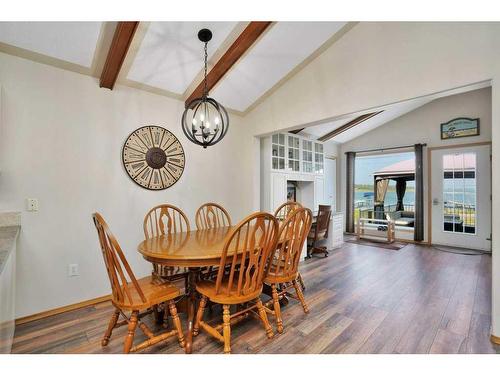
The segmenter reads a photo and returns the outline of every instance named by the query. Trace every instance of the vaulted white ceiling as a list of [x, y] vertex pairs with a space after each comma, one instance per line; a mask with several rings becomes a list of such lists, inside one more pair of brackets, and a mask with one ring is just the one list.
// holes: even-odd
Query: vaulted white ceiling
[[339, 134], [329, 140], [330, 142], [343, 143], [348, 142], [358, 137], [416, 109], [437, 99], [448, 96], [455, 95], [470, 91], [484, 88], [490, 85], [489, 81], [481, 82], [425, 96], [411, 99], [392, 104], [379, 108], [375, 108], [363, 113], [357, 113], [337, 119], [324, 122], [320, 124], [307, 127], [301, 130], [298, 134], [307, 135], [314, 139], [317, 139], [337, 129], [353, 120], [361, 115], [370, 112], [384, 111]]
[[212, 95], [225, 106], [243, 112], [291, 71], [313, 53], [344, 26], [346, 22], [279, 22], [274, 25], [263, 36], [233, 68], [212, 91]]
[[151, 22], [137, 52], [127, 76], [128, 79], [178, 94], [182, 96], [203, 67], [203, 43], [199, 41], [197, 35], [199, 30], [203, 28], [209, 28], [214, 35], [208, 46], [208, 58], [210, 59], [214, 53], [226, 39], [238, 22]]
[[[428, 98], [417, 98], [385, 107], [382, 112], [339, 134], [330, 140], [340, 143], [347, 142], [386, 123], [394, 119], [414, 110], [419, 107], [432, 101], [434, 99]], [[309, 134], [314, 138], [319, 138], [357, 118], [360, 114], [355, 114], [344, 118], [328, 122], [318, 125], [306, 128], [301, 133]]]
[[102, 22], [0, 22], [0, 42], [13, 46], [86, 67], [90, 67], [92, 64], [101, 29]]
[[[203, 69], [204, 46], [197, 38], [198, 31], [202, 28], [212, 29], [213, 37], [208, 46], [209, 65], [216, 63], [245, 27], [248, 22], [141, 22], [116, 83], [186, 99], [201, 81]], [[334, 40], [334, 36], [345, 26], [345, 22], [274, 22], [231, 68], [211, 91], [212, 95], [228, 109], [244, 113], [293, 72], [301, 68], [324, 44]], [[25, 58], [90, 75], [99, 76], [110, 46], [115, 27], [113, 22], [0, 22], [0, 52], [12, 53]], [[73, 67], [59, 61], [72, 63]], [[45, 55], [58, 61], [44, 58]]]

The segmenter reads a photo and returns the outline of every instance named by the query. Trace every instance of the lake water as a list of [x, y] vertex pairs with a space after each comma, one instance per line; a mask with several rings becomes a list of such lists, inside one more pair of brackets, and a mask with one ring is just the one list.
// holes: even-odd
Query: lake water
[[[385, 205], [395, 205], [397, 202], [397, 197], [396, 192], [392, 191], [393, 192], [387, 192], [386, 194], [385, 201]], [[404, 200], [404, 204], [413, 205], [415, 201], [415, 196], [414, 191], [409, 191], [405, 192]], [[364, 197], [365, 192], [355, 192], [355, 201], [361, 201], [366, 200], [366, 197]]]
[[[465, 193], [459, 193], [455, 192], [455, 194], [451, 193], [445, 193], [443, 198], [447, 201], [462, 202], [462, 201], [467, 204], [475, 204], [476, 196], [475, 191], [475, 187], [465, 187]], [[395, 191], [390, 191], [386, 193], [385, 201], [385, 205], [395, 205], [397, 202], [397, 196]], [[415, 191], [406, 191], [404, 198], [404, 204], [409, 205], [414, 205], [415, 199]], [[368, 199], [363, 195], [367, 192], [360, 192], [356, 191], [355, 194], [355, 202], [362, 201]], [[373, 201], [373, 196], [371, 198]]]

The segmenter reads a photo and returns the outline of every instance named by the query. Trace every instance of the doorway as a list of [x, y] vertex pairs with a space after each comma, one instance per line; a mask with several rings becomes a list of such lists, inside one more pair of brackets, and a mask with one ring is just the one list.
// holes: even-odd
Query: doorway
[[431, 242], [434, 244], [466, 248], [487, 251], [491, 251], [491, 162], [490, 157], [491, 147], [488, 143], [479, 145], [461, 146], [447, 148], [430, 149], [430, 163], [431, 169], [430, 182]]
[[324, 204], [331, 205], [333, 213], [336, 211], [336, 180], [337, 182], [336, 175], [337, 171], [336, 170], [336, 162], [337, 162], [336, 158], [328, 157], [328, 155], [325, 159], [325, 165], [324, 174], [325, 182], [325, 200]]

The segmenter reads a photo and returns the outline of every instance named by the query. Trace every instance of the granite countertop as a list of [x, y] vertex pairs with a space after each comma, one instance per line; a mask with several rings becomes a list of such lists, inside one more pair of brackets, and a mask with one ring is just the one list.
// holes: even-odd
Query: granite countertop
[[2, 272], [5, 264], [10, 254], [15, 248], [15, 243], [21, 226], [17, 225], [15, 226], [10, 226], [0, 227], [0, 275]]

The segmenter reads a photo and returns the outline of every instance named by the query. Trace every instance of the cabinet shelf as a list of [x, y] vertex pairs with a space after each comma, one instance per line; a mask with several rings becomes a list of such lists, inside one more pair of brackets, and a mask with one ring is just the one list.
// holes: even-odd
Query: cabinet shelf
[[312, 140], [296, 135], [280, 133], [270, 136], [271, 146], [271, 170], [292, 173], [307, 173], [321, 175], [324, 173], [324, 160], [323, 143]]

